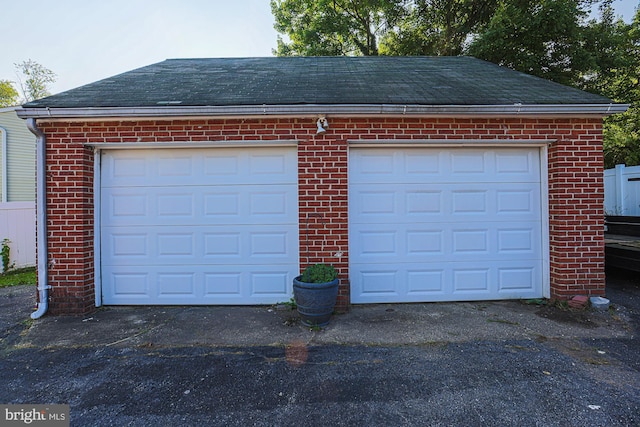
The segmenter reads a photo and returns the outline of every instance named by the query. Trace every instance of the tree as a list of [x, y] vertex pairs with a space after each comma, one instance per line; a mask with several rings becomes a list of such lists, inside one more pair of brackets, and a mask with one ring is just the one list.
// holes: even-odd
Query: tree
[[364, 55], [461, 55], [469, 35], [488, 22], [500, 1], [496, 0], [271, 0], [271, 6], [277, 32], [289, 38], [288, 43], [279, 35], [277, 49], [273, 51], [277, 56]]
[[585, 70], [577, 85], [582, 89], [612, 97], [618, 97], [628, 92], [631, 88], [622, 81], [614, 82], [618, 73], [626, 69], [635, 62], [630, 34], [631, 26], [626, 24], [620, 19], [615, 19], [613, 9], [611, 4], [613, 0], [605, 0], [600, 7], [600, 20], [593, 19], [587, 23], [583, 30], [583, 44], [589, 47], [593, 60], [591, 69]]
[[278, 32], [288, 37], [289, 41], [285, 41], [281, 36], [278, 37], [277, 48], [274, 53], [279, 56], [322, 56], [345, 55], [379, 55], [379, 41], [388, 31], [399, 23], [406, 11], [407, 0], [271, 0], [271, 7], [275, 20], [275, 27]]
[[629, 26], [620, 20], [614, 21], [612, 9], [604, 7], [601, 22], [591, 22], [591, 36], [594, 43], [600, 42], [604, 47], [600, 50], [601, 55], [597, 58], [600, 66], [598, 72], [590, 76], [585, 85], [585, 89], [597, 91], [617, 102], [630, 104], [629, 109], [624, 113], [611, 116], [605, 119], [603, 141], [604, 145], [605, 167], [610, 168], [623, 163], [629, 166], [640, 165], [640, 8], [636, 10], [635, 18]]
[[[632, 24], [628, 25], [619, 19], [615, 19], [611, 0], [598, 2], [591, 0], [514, 0], [502, 4], [484, 30], [473, 41], [466, 53], [513, 69], [606, 96], [616, 102], [631, 104], [628, 112], [605, 118], [603, 136], [605, 167], [612, 167], [617, 163], [640, 164], [640, 10], [638, 10]], [[595, 3], [600, 3], [600, 17], [586, 22], [586, 9]]]
[[50, 95], [48, 86], [56, 81], [56, 74], [33, 60], [30, 59], [14, 65], [15, 65], [19, 73], [18, 78], [24, 101], [27, 102], [45, 97]]
[[486, 25], [493, 15], [499, 4], [499, 0], [417, 0], [408, 6], [403, 20], [393, 30], [388, 32], [381, 46], [381, 52], [390, 55], [437, 55], [452, 56], [462, 54], [468, 38]]
[[513, 0], [502, 2], [487, 25], [473, 40], [466, 53], [485, 60], [520, 71], [564, 84], [576, 86], [583, 71], [593, 67], [593, 59], [588, 48], [583, 42], [581, 24], [587, 16], [584, 7], [592, 1], [576, 0]]
[[13, 86], [12, 82], [5, 80], [0, 80], [0, 107], [6, 107], [16, 105], [18, 104], [18, 99], [19, 95]]

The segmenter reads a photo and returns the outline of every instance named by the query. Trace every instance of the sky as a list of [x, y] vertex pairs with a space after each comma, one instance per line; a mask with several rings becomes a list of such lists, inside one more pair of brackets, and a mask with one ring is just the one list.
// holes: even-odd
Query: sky
[[[15, 64], [31, 59], [56, 73], [57, 81], [49, 87], [52, 93], [57, 93], [141, 67], [172, 58], [239, 57], [272, 56], [272, 51], [276, 46], [277, 36], [268, 0], [32, 0], [25, 2], [1, 0], [0, 8], [3, 36], [0, 45], [0, 80], [17, 81]], [[630, 23], [639, 0], [614, 0], [617, 14]]]

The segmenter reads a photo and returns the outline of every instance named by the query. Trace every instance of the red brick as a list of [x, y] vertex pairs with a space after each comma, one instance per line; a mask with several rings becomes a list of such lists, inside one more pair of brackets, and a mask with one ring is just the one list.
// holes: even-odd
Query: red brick
[[[47, 167], [49, 242], [50, 253], [80, 261], [66, 265], [61, 258], [50, 274], [54, 290], [51, 294], [51, 312], [55, 314], [85, 314], [94, 309], [93, 268], [93, 151], [82, 144], [88, 142], [129, 142], [249, 140], [299, 139], [299, 220], [303, 236], [307, 214], [323, 213], [325, 225], [316, 220], [310, 228], [310, 246], [306, 249], [304, 237], [300, 243], [301, 269], [308, 263], [322, 260], [334, 263], [340, 272], [341, 286], [338, 306], [342, 311], [348, 307], [350, 295], [348, 273], [348, 170], [348, 139], [509, 139], [513, 137], [557, 140], [548, 146], [550, 267], [551, 297], [565, 299], [580, 293], [591, 295], [604, 295], [602, 151], [602, 123], [600, 119], [466, 118], [338, 118], [330, 118], [331, 128], [327, 134], [316, 137], [313, 120], [302, 118], [149, 120], [97, 121], [82, 123], [38, 121], [47, 136]], [[336, 251], [344, 252], [339, 261], [331, 258]], [[57, 272], [61, 265], [65, 265], [64, 273]]]

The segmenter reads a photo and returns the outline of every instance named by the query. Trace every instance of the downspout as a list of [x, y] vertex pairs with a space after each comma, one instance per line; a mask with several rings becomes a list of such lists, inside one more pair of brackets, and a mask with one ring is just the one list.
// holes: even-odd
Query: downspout
[[29, 118], [26, 120], [27, 128], [37, 137], [36, 144], [36, 213], [37, 253], [37, 264], [38, 282], [39, 300], [36, 311], [31, 314], [31, 319], [37, 319], [46, 313], [48, 306], [48, 291], [51, 287], [48, 284], [48, 261], [47, 238], [46, 207], [46, 141], [44, 133], [37, 127], [35, 118]]
[[8, 164], [7, 153], [8, 149], [7, 144], [7, 130], [0, 126], [0, 131], [2, 134], [2, 144], [1, 148], [2, 162], [2, 190], [1, 188], [2, 193], [1, 202], [6, 203], [8, 199], [7, 190], [8, 192], [7, 178], [8, 180], [8, 170], [7, 172]]

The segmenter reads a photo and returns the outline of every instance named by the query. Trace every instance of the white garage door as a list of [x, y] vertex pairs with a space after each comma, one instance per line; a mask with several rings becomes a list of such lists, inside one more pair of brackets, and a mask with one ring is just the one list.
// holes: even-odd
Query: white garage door
[[103, 151], [101, 163], [101, 243], [103, 304], [265, 304], [288, 300], [291, 295], [291, 283], [298, 270], [297, 153], [295, 147], [253, 148], [110, 150]]
[[543, 267], [540, 150], [536, 148], [431, 149], [421, 148], [352, 148], [350, 152], [349, 216], [350, 272], [353, 303], [451, 301], [542, 297]]

